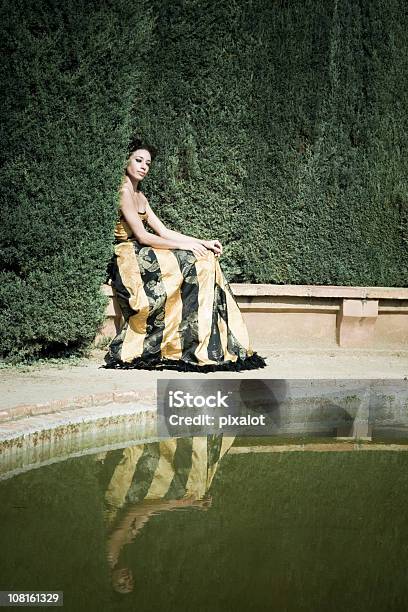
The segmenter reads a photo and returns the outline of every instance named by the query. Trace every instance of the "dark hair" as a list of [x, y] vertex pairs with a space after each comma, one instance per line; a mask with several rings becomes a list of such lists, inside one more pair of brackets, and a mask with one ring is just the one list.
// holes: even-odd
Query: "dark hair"
[[[127, 152], [128, 157], [135, 151], [139, 149], [143, 149], [148, 151], [150, 154], [152, 162], [157, 154], [157, 150], [151, 145], [145, 142], [137, 135], [133, 135], [130, 140], [128, 145]], [[140, 192], [140, 183], [139, 182], [137, 189]]]
[[145, 142], [138, 136], [134, 134], [131, 138], [129, 142], [127, 152], [130, 157], [131, 153], [139, 149], [143, 149], [148, 151], [150, 153], [152, 161], [154, 160], [157, 155], [157, 149], [151, 145]]

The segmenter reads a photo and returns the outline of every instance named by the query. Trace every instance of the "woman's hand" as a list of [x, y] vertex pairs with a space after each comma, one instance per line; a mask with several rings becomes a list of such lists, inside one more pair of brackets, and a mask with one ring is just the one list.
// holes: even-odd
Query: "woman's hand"
[[179, 248], [182, 249], [187, 250], [191, 250], [196, 256], [197, 257], [206, 255], [207, 249], [201, 242], [195, 241], [191, 241], [181, 242]]
[[206, 248], [214, 252], [217, 257], [218, 257], [222, 254], [223, 250], [221, 242], [218, 240], [205, 240], [201, 242]]

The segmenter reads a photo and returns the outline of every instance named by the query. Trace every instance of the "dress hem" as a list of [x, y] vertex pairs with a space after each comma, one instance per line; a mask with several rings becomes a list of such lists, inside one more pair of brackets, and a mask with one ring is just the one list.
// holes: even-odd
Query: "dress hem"
[[105, 358], [106, 364], [102, 367], [106, 369], [135, 369], [158, 370], [169, 369], [181, 372], [197, 372], [206, 373], [218, 371], [238, 371], [249, 370], [263, 368], [267, 365], [265, 359], [254, 352], [253, 354], [243, 359], [239, 357], [236, 361], [227, 361], [217, 364], [210, 364], [198, 365], [180, 360], [174, 360], [158, 357], [152, 357], [147, 360], [140, 357], [136, 358], [129, 362], [124, 362], [109, 355]]

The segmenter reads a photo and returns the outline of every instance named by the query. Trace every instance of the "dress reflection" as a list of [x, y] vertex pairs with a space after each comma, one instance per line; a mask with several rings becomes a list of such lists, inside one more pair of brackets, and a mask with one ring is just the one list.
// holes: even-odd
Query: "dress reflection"
[[98, 459], [103, 462], [102, 477], [105, 489], [104, 500], [105, 506], [104, 515], [107, 533], [106, 555], [111, 574], [112, 588], [119, 593], [129, 593], [133, 591], [134, 583], [133, 574], [127, 563], [123, 553], [125, 545], [131, 544], [152, 516], [164, 512], [182, 508], [195, 508], [206, 510], [211, 504], [210, 487], [221, 460], [232, 445], [234, 438], [220, 435], [209, 435], [205, 437], [172, 438], [158, 442], [147, 443], [100, 455]]

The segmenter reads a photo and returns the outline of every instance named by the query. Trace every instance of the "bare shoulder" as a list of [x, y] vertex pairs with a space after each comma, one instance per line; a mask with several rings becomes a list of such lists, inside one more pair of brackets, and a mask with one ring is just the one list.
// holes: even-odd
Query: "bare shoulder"
[[124, 179], [121, 184], [119, 192], [121, 193], [119, 194], [128, 193], [126, 192], [131, 193], [132, 189], [132, 187], [130, 183], [125, 179]]
[[133, 200], [132, 191], [125, 185], [123, 185], [120, 189], [119, 194], [120, 192], [120, 198], [121, 200], [125, 199], [129, 199]]
[[123, 185], [120, 190], [119, 207], [122, 210], [126, 209], [128, 210], [133, 209], [135, 205], [133, 196], [131, 190], [125, 185]]
[[119, 190], [120, 198], [121, 200], [124, 196], [128, 196], [132, 197], [132, 193], [127, 183], [122, 183]]
[[122, 193], [124, 191], [129, 191], [130, 193], [133, 192], [133, 186], [128, 176], [126, 176], [126, 175], [122, 177], [122, 179], [120, 187], [120, 193]]

